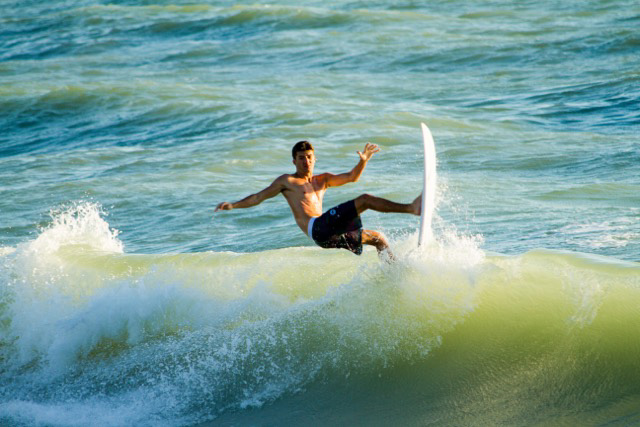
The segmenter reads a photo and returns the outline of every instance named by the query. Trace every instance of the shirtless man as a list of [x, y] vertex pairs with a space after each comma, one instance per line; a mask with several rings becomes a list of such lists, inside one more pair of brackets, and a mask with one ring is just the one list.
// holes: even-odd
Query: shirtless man
[[349, 172], [336, 175], [329, 173], [313, 175], [314, 166], [316, 161], [313, 146], [307, 141], [299, 141], [292, 149], [293, 163], [296, 168], [295, 174], [285, 174], [278, 177], [266, 188], [239, 201], [233, 203], [225, 202], [219, 204], [215, 210], [230, 210], [236, 208], [247, 208], [258, 205], [265, 200], [282, 193], [289, 204], [297, 225], [319, 246], [325, 248], [344, 248], [358, 255], [362, 253], [362, 244], [375, 246], [379, 254], [388, 249], [388, 244], [384, 236], [379, 232], [362, 229], [360, 214], [368, 209], [383, 212], [394, 212], [421, 215], [421, 196], [417, 197], [412, 203], [406, 204], [397, 203], [367, 194], [363, 194], [354, 199], [334, 207], [323, 214], [322, 209], [323, 196], [328, 188], [358, 181], [367, 163], [374, 153], [379, 152], [378, 145], [367, 143], [363, 152], [357, 152], [360, 158], [358, 164]]

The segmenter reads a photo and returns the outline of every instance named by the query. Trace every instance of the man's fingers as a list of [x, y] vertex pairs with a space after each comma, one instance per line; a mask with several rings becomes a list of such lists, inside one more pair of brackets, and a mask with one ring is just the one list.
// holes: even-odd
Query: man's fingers
[[378, 145], [367, 142], [365, 146], [365, 151], [373, 151], [374, 153], [379, 151], [379, 149]]
[[365, 149], [365, 151], [371, 154], [373, 154], [379, 152], [380, 150], [378, 146], [374, 144], [369, 144]]
[[227, 202], [223, 202], [223, 203], [218, 204], [215, 210], [214, 209], [214, 213], [220, 210], [228, 210], [227, 206], [225, 205], [229, 204]]
[[368, 141], [365, 145], [364, 151], [362, 152], [359, 151], [357, 152], [360, 157], [367, 160], [371, 158], [372, 155], [380, 151], [379, 147], [375, 144], [372, 144]]

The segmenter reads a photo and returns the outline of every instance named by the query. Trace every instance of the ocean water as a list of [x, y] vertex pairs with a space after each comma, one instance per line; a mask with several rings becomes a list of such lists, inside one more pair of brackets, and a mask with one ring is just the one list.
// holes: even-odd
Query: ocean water
[[[626, 0], [546, 1], [274, 1], [269, 3], [221, 1], [0, 1], [0, 425], [640, 425], [640, 31], [640, 3]], [[367, 140], [381, 146], [359, 181], [327, 192], [325, 209], [366, 192], [399, 201], [412, 201], [422, 186], [421, 122], [428, 123], [436, 142], [439, 180], [434, 225], [435, 241], [416, 251], [418, 217], [365, 212], [364, 226], [386, 233], [398, 258], [394, 264], [382, 263], [370, 247], [360, 258], [346, 251], [319, 249], [298, 229], [282, 196], [250, 209], [212, 213], [219, 201], [234, 201], [268, 186], [277, 175], [294, 172], [289, 150], [296, 141], [308, 138], [316, 147], [316, 172], [348, 172]]]

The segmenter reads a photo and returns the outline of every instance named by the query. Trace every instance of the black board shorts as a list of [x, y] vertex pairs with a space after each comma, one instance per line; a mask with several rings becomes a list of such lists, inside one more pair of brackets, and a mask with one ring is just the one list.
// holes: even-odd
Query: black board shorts
[[323, 248], [337, 248], [346, 249], [358, 255], [362, 254], [362, 223], [359, 215], [356, 209], [354, 200], [350, 200], [335, 207], [330, 209], [320, 216], [316, 218], [312, 226], [311, 237], [317, 245]]

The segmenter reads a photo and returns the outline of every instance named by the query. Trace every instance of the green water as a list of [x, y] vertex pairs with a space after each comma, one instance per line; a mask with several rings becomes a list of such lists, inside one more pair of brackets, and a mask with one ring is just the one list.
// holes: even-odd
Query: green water
[[[638, 302], [640, 246], [640, 105], [639, 4], [635, 1], [508, 2], [504, 1], [372, 2], [351, 1], [242, 3], [227, 1], [0, 1], [0, 423], [56, 425], [326, 424], [545, 425], [638, 424]], [[316, 173], [350, 171], [367, 140], [381, 146], [358, 183], [329, 190], [324, 201], [325, 209], [366, 192], [406, 203], [421, 189], [420, 121], [428, 124], [436, 141], [439, 183], [434, 231], [437, 239], [423, 254], [414, 251], [418, 218], [365, 212], [364, 227], [385, 232], [400, 259], [396, 265], [381, 264], [372, 249], [359, 258], [347, 252], [320, 250], [298, 229], [283, 198], [273, 198], [252, 209], [212, 214], [218, 202], [238, 200], [269, 185], [276, 176], [293, 172], [289, 151], [296, 140], [309, 139], [317, 149]]]

